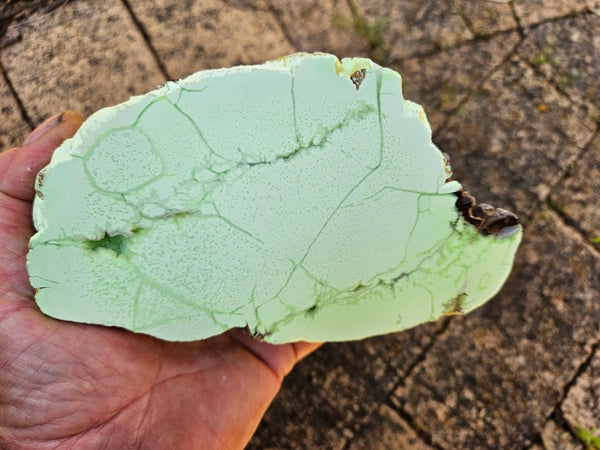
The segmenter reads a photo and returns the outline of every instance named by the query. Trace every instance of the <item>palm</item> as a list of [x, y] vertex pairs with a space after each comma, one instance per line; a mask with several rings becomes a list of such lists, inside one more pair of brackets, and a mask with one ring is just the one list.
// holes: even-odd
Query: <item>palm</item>
[[[316, 347], [310, 344], [291, 344], [276, 346], [255, 342], [235, 331], [207, 340], [190, 343], [170, 343], [118, 329], [62, 322], [44, 316], [35, 306], [25, 267], [25, 256], [29, 239], [32, 233], [31, 214], [32, 179], [18, 186], [10, 179], [18, 177], [18, 168], [33, 173], [46, 163], [53, 148], [78, 126], [78, 122], [54, 142], [39, 144], [30, 157], [32, 171], [28, 171], [18, 157], [25, 158], [28, 147], [0, 155], [0, 368], [0, 444], [11, 444], [13, 448], [72, 447], [138, 448], [152, 445], [161, 448], [239, 448], [247, 442], [280, 385], [283, 377], [302, 356]], [[65, 132], [64, 123], [52, 132]]]

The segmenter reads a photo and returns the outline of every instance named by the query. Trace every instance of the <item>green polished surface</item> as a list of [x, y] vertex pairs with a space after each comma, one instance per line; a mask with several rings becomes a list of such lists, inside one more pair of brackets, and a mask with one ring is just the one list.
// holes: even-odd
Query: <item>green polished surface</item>
[[521, 236], [520, 227], [507, 236], [482, 236], [455, 208], [457, 181], [448, 181], [443, 154], [431, 143], [431, 131], [421, 107], [403, 99], [400, 75], [363, 58], [338, 60], [330, 54], [298, 54], [261, 65], [201, 72], [115, 107], [102, 109], [87, 120], [74, 138], [63, 143], [39, 177], [33, 214], [38, 233], [31, 240], [28, 268], [38, 304], [46, 314], [66, 320], [119, 326], [170, 340], [195, 340], [218, 334], [232, 327], [244, 327], [272, 342], [348, 340], [405, 329], [449, 313], [468, 312], [494, 295], [508, 276]]

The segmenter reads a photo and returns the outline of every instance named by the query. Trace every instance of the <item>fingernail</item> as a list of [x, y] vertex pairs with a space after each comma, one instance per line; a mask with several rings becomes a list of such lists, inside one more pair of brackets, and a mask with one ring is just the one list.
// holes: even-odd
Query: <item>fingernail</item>
[[41, 124], [24, 140], [23, 145], [28, 145], [33, 143], [39, 139], [49, 131], [61, 123], [62, 119], [63, 113], [52, 116], [47, 119]]

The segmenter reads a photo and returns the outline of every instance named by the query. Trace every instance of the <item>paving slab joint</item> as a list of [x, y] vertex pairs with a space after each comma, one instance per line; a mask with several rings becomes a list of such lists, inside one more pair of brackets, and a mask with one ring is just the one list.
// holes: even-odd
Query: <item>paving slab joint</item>
[[410, 414], [407, 413], [403, 408], [393, 404], [394, 403], [389, 401], [385, 403], [385, 404], [394, 410], [405, 422], [415, 433], [419, 439], [423, 442], [429, 447], [436, 450], [447, 450], [447, 449], [434, 442], [433, 438], [431, 433], [416, 424], [416, 423]]
[[[578, 379], [590, 366], [597, 352], [600, 351], [600, 336], [597, 341], [592, 344], [590, 353], [584, 361], [578, 367], [574, 375], [565, 385], [557, 403], [551, 412], [546, 418], [544, 424], [552, 420], [562, 429], [569, 433], [575, 440], [581, 442], [581, 438], [577, 434], [569, 425], [563, 415], [561, 408], [570, 390], [576, 383]], [[542, 443], [542, 431], [540, 431], [532, 441], [532, 444], [527, 448], [529, 448], [537, 443]]]
[[283, 20], [282, 19], [280, 14], [273, 5], [271, 1], [267, 1], [269, 11], [274, 18], [275, 21], [278, 25], [283, 35], [288, 43], [296, 52], [300, 50], [301, 46], [296, 41], [291, 34], [287, 28]]
[[[433, 347], [439, 338], [447, 329], [453, 317], [445, 317], [441, 319], [441, 326], [436, 331], [428, 345], [424, 346], [423, 350], [406, 370], [398, 382], [394, 385], [392, 389], [388, 391], [386, 397], [382, 399], [382, 404], [386, 405], [398, 413], [407, 424], [424, 443], [437, 450], [446, 450], [433, 443], [430, 435], [425, 430], [421, 430], [414, 422], [408, 413], [398, 406], [393, 404], [390, 397], [397, 389], [403, 385], [405, 381], [425, 359], [426, 355]], [[348, 450], [353, 442], [349, 439], [342, 448], [342, 450]], [[363, 422], [353, 433], [358, 434], [365, 424]]]
[[[571, 229], [583, 240], [584, 244], [589, 250], [595, 254], [600, 254], [600, 248], [595, 244], [590, 241], [585, 232], [573, 218], [569, 216], [557, 202], [553, 200], [550, 192], [545, 201], [547, 207], [557, 214], [565, 226]], [[555, 185], [559, 183], [557, 182]]]
[[420, 353], [408, 367], [403, 375], [390, 391], [388, 395], [392, 394], [405, 384], [406, 379], [410, 377], [425, 360], [427, 355], [437, 342], [440, 337], [446, 332], [453, 318], [454, 317], [448, 316], [441, 318], [441, 325], [432, 337], [431, 341], [423, 347], [423, 349]]
[[[460, 41], [443, 47], [437, 47], [423, 51], [417, 51], [401, 57], [389, 61], [394, 64], [402, 63], [403, 61], [416, 58], [427, 58], [436, 56], [443, 53], [447, 53], [453, 50], [459, 49], [463, 47], [470, 46], [477, 42], [486, 42], [498, 37], [519, 31], [516, 27], [507, 29], [495, 31], [489, 34], [484, 35], [480, 34], [469, 39]], [[516, 46], [520, 45], [519, 41]]]
[[[439, 129], [434, 130], [432, 138], [435, 143], [439, 136], [444, 131], [448, 124], [459, 111], [463, 108], [465, 104], [469, 102], [480, 87], [491, 78], [494, 73], [498, 70], [517, 53], [518, 49], [524, 40], [522, 37], [505, 56], [498, 63], [494, 65], [478, 79], [472, 85], [470, 89], [461, 101], [449, 112], [447, 116], [438, 128]], [[513, 29], [508, 31], [502, 31], [496, 34], [504, 34], [515, 31]]]
[[16, 103], [23, 121], [27, 124], [31, 131], [35, 128], [35, 124], [26, 109], [23, 102], [16, 91], [12, 82], [5, 70], [1, 62], [0, 63], [0, 75], [4, 80], [8, 87]]
[[346, 0], [352, 16], [354, 31], [366, 41], [369, 47], [368, 52], [371, 59], [382, 66], [387, 66], [389, 62], [390, 48], [386, 42], [384, 36], [390, 24], [390, 19], [387, 17], [372, 22], [361, 12], [355, 0]]
[[525, 31], [520, 18], [518, 14], [517, 13], [514, 0], [512, 0], [507, 3], [509, 3], [512, 15], [517, 25], [517, 30], [522, 39], [525, 37]]
[[[578, 440], [577, 436], [573, 433], [563, 415], [559, 410], [550, 418], [562, 433], [565, 433], [570, 436], [573, 440], [577, 441]], [[526, 450], [537, 449], [539, 448], [548, 449], [544, 443], [544, 439], [542, 437], [543, 429], [548, 422], [547, 420], [541, 430], [532, 440], [530, 444], [523, 448]]]
[[597, 129], [596, 131], [583, 147], [583, 148], [566, 167], [561, 175], [549, 189], [545, 197], [542, 201], [549, 209], [556, 213], [564, 225], [572, 229], [583, 241], [586, 247], [595, 254], [600, 254], [600, 243], [597, 244], [592, 242], [587, 235], [586, 232], [574, 218], [570, 216], [556, 200], [554, 200], [553, 195], [556, 189], [561, 183], [575, 162], [581, 159], [582, 155], [587, 151], [591, 151], [590, 146], [596, 139], [600, 137], [600, 129]]
[[[580, 108], [580, 106], [577, 102], [573, 100], [569, 94], [565, 91], [564, 87], [559, 83], [547, 78], [541, 71], [539, 67], [540, 63], [536, 59], [532, 60], [528, 60], [524, 58], [520, 55], [518, 55], [518, 58], [530, 67], [533, 71], [536, 77], [542, 79], [553, 87], [559, 95], [560, 95], [568, 101], [575, 107]], [[600, 115], [595, 117], [589, 117], [597, 123], [600, 123]]]
[[158, 67], [165, 80], [173, 80], [169, 73], [164, 63], [160, 57], [156, 49], [153, 44], [150, 36], [142, 22], [138, 19], [133, 10], [128, 0], [121, 0], [125, 8], [128, 12], [131, 18], [139, 33], [142, 35], [143, 39]]
[[[529, 35], [529, 31], [550, 23], [558, 22], [563, 20], [576, 18], [582, 15], [594, 15], [595, 13], [589, 10], [585, 10], [581, 11], [575, 11], [570, 13], [555, 17], [546, 18], [539, 21], [522, 27], [525, 36]], [[521, 21], [517, 23], [522, 23]]]
[[478, 32], [472, 20], [468, 16], [463, 9], [459, 7], [457, 0], [451, 0], [450, 2], [451, 6], [455, 11], [458, 16], [459, 16], [466, 27], [472, 34], [476, 38], [482, 38], [487, 39], [492, 33], [484, 33]]
[[589, 150], [590, 145], [594, 142], [600, 131], [596, 130], [585, 144], [577, 155], [575, 155], [552, 184], [545, 195], [541, 200], [535, 204], [537, 205], [532, 211], [533, 213], [527, 221], [522, 223], [525, 227], [534, 220], [535, 215], [541, 211], [544, 205], [558, 215], [563, 224], [574, 231], [583, 241], [586, 247], [596, 254], [600, 251], [600, 249], [590, 242], [584, 230], [577, 221], [566, 213], [559, 203], [553, 199], [553, 194], [559, 185], [563, 182], [566, 175], [572, 167], [582, 156], [585, 152]]

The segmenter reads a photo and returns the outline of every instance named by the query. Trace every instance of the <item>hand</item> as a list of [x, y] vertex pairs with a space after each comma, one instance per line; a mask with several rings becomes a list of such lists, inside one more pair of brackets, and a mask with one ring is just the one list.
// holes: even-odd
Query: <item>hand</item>
[[0, 153], [0, 448], [17, 449], [77, 448], [92, 449], [99, 448], [222, 449], [241, 448], [249, 441], [265, 411], [279, 389], [283, 378], [299, 360], [316, 348], [319, 344], [299, 343], [275, 346], [253, 340], [239, 329], [207, 340], [187, 343], [171, 343], [119, 329], [59, 321], [41, 314], [34, 301], [34, 292], [28, 281], [25, 262], [29, 239], [33, 233], [31, 214], [35, 174], [48, 163], [52, 153], [61, 142], [75, 133], [83, 119], [75, 113], [67, 112], [49, 119], [28, 137], [23, 146]]

